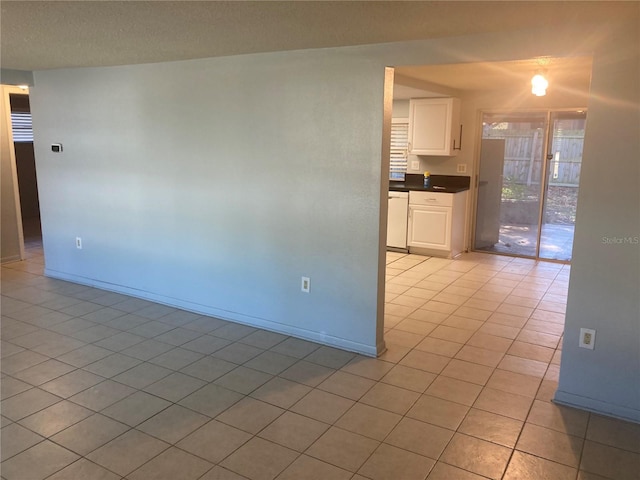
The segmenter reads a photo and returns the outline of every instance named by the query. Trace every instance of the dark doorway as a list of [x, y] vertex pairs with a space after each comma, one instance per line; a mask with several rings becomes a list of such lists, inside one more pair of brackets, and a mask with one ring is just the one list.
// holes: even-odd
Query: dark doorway
[[15, 153], [18, 184], [25, 248], [34, 243], [40, 243], [42, 239], [35, 159], [33, 143], [33, 133], [29, 100], [28, 94], [10, 94], [11, 119]]

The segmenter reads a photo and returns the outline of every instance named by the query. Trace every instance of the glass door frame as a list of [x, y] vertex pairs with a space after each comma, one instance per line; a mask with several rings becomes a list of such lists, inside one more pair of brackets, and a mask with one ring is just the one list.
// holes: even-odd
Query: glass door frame
[[[478, 113], [478, 126], [480, 124], [474, 172], [475, 179], [474, 183], [475, 189], [472, 211], [471, 233], [470, 237], [471, 251], [551, 262], [565, 264], [570, 264], [571, 260], [565, 260], [540, 257], [542, 230], [549, 184], [549, 168], [552, 157], [550, 151], [553, 134], [553, 123], [554, 116], [564, 113], [582, 113], [586, 115], [589, 110], [585, 107], [575, 107], [573, 108], [550, 108], [538, 109], [534, 108], [509, 110], [501, 109], [481, 109]], [[477, 224], [478, 191], [479, 185], [481, 146], [483, 136], [482, 124], [485, 114], [512, 116], [527, 114], [545, 116], [545, 136], [542, 148], [544, 153], [541, 164], [541, 173], [537, 230], [535, 252], [535, 256], [514, 253], [492, 252], [475, 249], [475, 243]]]
[[[540, 246], [542, 234], [542, 224], [544, 217], [545, 207], [547, 202], [549, 163], [550, 165], [549, 152], [553, 127], [551, 121], [552, 111], [550, 110], [546, 112], [545, 129], [545, 136], [543, 144], [543, 155], [541, 167], [540, 189], [539, 196], [539, 207], [537, 229], [535, 259], [540, 260]], [[565, 263], [569, 261], [561, 261]]]
[[[541, 196], [540, 209], [538, 221], [538, 233], [536, 247], [536, 259], [539, 260], [569, 264], [571, 259], [566, 260], [549, 258], [540, 256], [541, 240], [543, 232], [544, 220], [549, 193], [551, 169], [551, 163], [554, 158], [554, 154], [552, 150], [555, 133], [555, 120], [560, 119], [558, 120], [582, 117], [586, 120], [587, 114], [587, 108], [566, 108], [562, 109], [550, 109], [547, 113], [547, 128], [544, 146], [545, 156], [543, 164], [541, 187], [542, 187]], [[579, 190], [579, 181], [577, 189]]]

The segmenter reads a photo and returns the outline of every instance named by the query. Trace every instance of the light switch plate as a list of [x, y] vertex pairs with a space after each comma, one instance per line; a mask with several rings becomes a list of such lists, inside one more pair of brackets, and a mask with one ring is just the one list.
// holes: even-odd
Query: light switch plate
[[467, 168], [466, 164], [457, 164], [457, 173], [466, 173], [467, 169], [466, 166]]

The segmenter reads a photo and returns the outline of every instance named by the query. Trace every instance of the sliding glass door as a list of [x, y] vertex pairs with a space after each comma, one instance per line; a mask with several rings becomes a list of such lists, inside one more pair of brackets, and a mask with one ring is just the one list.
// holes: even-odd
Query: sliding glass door
[[484, 113], [478, 181], [474, 246], [475, 250], [529, 257], [567, 261], [571, 259], [575, 213], [586, 114], [582, 112], [531, 112], [527, 113], [505, 114]]
[[550, 116], [549, 145], [547, 158], [548, 162], [545, 187], [544, 204], [541, 227], [539, 258], [569, 261], [571, 256], [574, 234], [578, 188], [586, 123], [586, 112], [580, 112], [552, 112]]
[[546, 114], [533, 113], [513, 115], [484, 114], [478, 184], [478, 194], [476, 218], [475, 249], [521, 256], [535, 256], [537, 251], [543, 158], [546, 124]]

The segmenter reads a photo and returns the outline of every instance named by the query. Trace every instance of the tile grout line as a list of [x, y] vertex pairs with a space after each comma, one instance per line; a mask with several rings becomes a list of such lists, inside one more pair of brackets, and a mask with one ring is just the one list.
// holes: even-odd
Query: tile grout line
[[[522, 327], [518, 327], [519, 333], [526, 329], [527, 323], [531, 321], [549, 322], [549, 320], [540, 320], [536, 318], [534, 319], [532, 315], [537, 310], [539, 305], [540, 307], [541, 302], [545, 301], [545, 296], [550, 295], [558, 295], [558, 293], [555, 289], [559, 286], [554, 284], [558, 283], [559, 278], [565, 270], [565, 267], [563, 267], [556, 271], [552, 278], [548, 278], [550, 277], [543, 275], [537, 276], [539, 275], [531, 275], [534, 280], [533, 282], [527, 282], [525, 283], [530, 283], [534, 285], [539, 285], [539, 281], [545, 280], [546, 285], [545, 292], [540, 297], [535, 299], [537, 304], [533, 307], [530, 307], [532, 311], [526, 318], [526, 320]], [[539, 383], [537, 387], [535, 395], [532, 398], [532, 402], [529, 406], [527, 413], [523, 422], [523, 427], [521, 427], [520, 431], [516, 440], [516, 443], [513, 448], [509, 449], [511, 450], [510, 457], [505, 465], [505, 471], [503, 472], [503, 476], [506, 475], [506, 471], [510, 464], [510, 460], [513, 456], [515, 450], [516, 450], [515, 446], [519, 439], [522, 434], [522, 430], [527, 423], [528, 418], [536, 401], [538, 401], [538, 396], [542, 390], [545, 386], [544, 382], [546, 382], [547, 374], [557, 366], [557, 356], [561, 350], [561, 345], [559, 342], [562, 340], [561, 335], [554, 349], [552, 349], [553, 353], [549, 361], [546, 361], [546, 366], [544, 374], [540, 377]], [[446, 364], [440, 369], [440, 373], [434, 375], [434, 380], [442, 375], [442, 378], [449, 378], [458, 380], [469, 383], [474, 385], [478, 385], [477, 383], [473, 382], [467, 382], [466, 380], [462, 380], [455, 377], [455, 376], [451, 377], [446, 374], [441, 373], [446, 370], [447, 366], [451, 364], [452, 360], [456, 359], [457, 354], [450, 356], [446, 356], [447, 360]], [[374, 383], [367, 390], [367, 391], [362, 394], [354, 403], [354, 405], [358, 403], [365, 405], [369, 404], [362, 402], [362, 399], [377, 385], [381, 384], [388, 385], [402, 389], [403, 387], [398, 386], [393, 384], [389, 384], [383, 381], [384, 375], [379, 379], [374, 381]], [[518, 282], [518, 284], [510, 289], [510, 293], [506, 294], [506, 295], [498, 304], [498, 306], [491, 312], [495, 313], [500, 306], [505, 305], [510, 305], [512, 304], [507, 304], [505, 300], [511, 295], [513, 295], [513, 292], [516, 287], [521, 285], [525, 282], [524, 280], [528, 277], [526, 273]], [[456, 278], [448, 283], [446, 288], [447, 288], [456, 282], [464, 279], [464, 276], [472, 272], [477, 267], [482, 265], [482, 263], [478, 263], [476, 266], [466, 270], [454, 271], [459, 274]], [[415, 350], [416, 345], [413, 347], [406, 348], [406, 350], [400, 357], [393, 360], [387, 360], [383, 359], [380, 361], [384, 361], [392, 365], [397, 366], [401, 365], [401, 361], [412, 351]], [[402, 415], [400, 415], [400, 418], [393, 428], [395, 428], [402, 419], [407, 418], [412, 418], [406, 416], [407, 412], [411, 410], [416, 403], [422, 396], [427, 395], [426, 392], [430, 386], [427, 386], [420, 394], [418, 391], [419, 396], [413, 401], [406, 412]], [[464, 434], [459, 431], [460, 427], [468, 417], [470, 413], [472, 408], [476, 408], [474, 406], [477, 400], [477, 396], [476, 399], [471, 406], [465, 405], [468, 409], [460, 423], [454, 432], [454, 436], [457, 433]], [[141, 361], [139, 364], [128, 369], [120, 373], [124, 373], [133, 369], [140, 365], [148, 364], [149, 365], [156, 365], [148, 361], [149, 360], [156, 357], [152, 357], [146, 360], [136, 359]], [[334, 424], [338, 423], [351, 409], [353, 406], [349, 408], [349, 409], [342, 413], [340, 417], [333, 422], [328, 428], [334, 427], [339, 429], [343, 429]], [[189, 364], [184, 366], [177, 370], [174, 368], [169, 368], [172, 372], [168, 375], [172, 375], [176, 373], [181, 373], [184, 375], [191, 376], [188, 374], [186, 374], [181, 371], [183, 368], [198, 361], [199, 360], [195, 360]], [[386, 444], [385, 442], [393, 430], [389, 431], [382, 440], [375, 440], [378, 442], [378, 446], [371, 455], [373, 455], [380, 447], [383, 443]], [[515, 373], [520, 375], [531, 376], [526, 373], [521, 373], [518, 371], [504, 370], [496, 366], [491, 368], [492, 373], [498, 370]], [[517, 340], [517, 336], [516, 338], [508, 338], [510, 341], [510, 346], [505, 352], [501, 353], [501, 360], [507, 355], [510, 349]], [[455, 311], [459, 309], [462, 305], [457, 305], [455, 310], [449, 313], [436, 325], [440, 325], [450, 317], [455, 315]], [[579, 473], [579, 467], [581, 463], [581, 458], [585, 448], [586, 442], [583, 438], [582, 448], [580, 453], [580, 457], [578, 461], [578, 466], [576, 469]], [[418, 282], [426, 280], [428, 276], [433, 274], [441, 270], [446, 268], [452, 264], [450, 263], [447, 265], [443, 264], [440, 269], [435, 272], [430, 273], [425, 277], [418, 280]], [[70, 373], [75, 372], [79, 370], [87, 371], [80, 367], [75, 367], [75, 365], [70, 365], [76, 369], [56, 377], [59, 378]], [[258, 433], [254, 434], [251, 438], [255, 438], [261, 432], [274, 422], [279, 416], [275, 419], [274, 419], [260, 430]], [[488, 319], [482, 321], [482, 325], [474, 330], [469, 331], [476, 332], [484, 325], [488, 323], [495, 323], [493, 322], [488, 322]], [[296, 357], [296, 363], [303, 361], [312, 353], [308, 353], [307, 355], [301, 358]], [[533, 454], [529, 454], [550, 462], [557, 463], [560, 465], [565, 465], [551, 460], [547, 459], [543, 456], [539, 457]], [[280, 376], [284, 370], [278, 373], [274, 374], [269, 374], [274, 378], [285, 378]], [[240, 366], [244, 366], [250, 360], [247, 360], [240, 365], [236, 364], [236, 366], [230, 371], [234, 371]], [[541, 311], [544, 311], [552, 313], [554, 312], [553, 305], [549, 305], [550, 309], [548, 310], [541, 309]], [[547, 301], [552, 304], [554, 303], [558, 303], [554, 297], [550, 298], [546, 300]], [[205, 333], [198, 331], [196, 331], [202, 335], [194, 338], [201, 338], [207, 335], [212, 332]], [[180, 345], [171, 345], [172, 348], [183, 348], [184, 343]], [[244, 399], [248, 397], [251, 398], [251, 393], [247, 394], [241, 393]], [[169, 408], [174, 405], [178, 405], [176, 402], [170, 401], [170, 405], [164, 409]], [[416, 335], [423, 338], [430, 338], [429, 335], [417, 334]], [[408, 271], [415, 267], [419, 265], [414, 265], [407, 268], [402, 272]], [[103, 340], [96, 340], [93, 342], [84, 346], [93, 345]], [[136, 391], [150, 394], [146, 392], [142, 389], [134, 387]], [[479, 385], [481, 387], [480, 393], [486, 386], [486, 382]], [[143, 343], [156, 337], [144, 338], [146, 339], [138, 343]], [[591, 414], [589, 414], [587, 428], [588, 430], [591, 420]], [[176, 327], [169, 331], [175, 330], [178, 328], [182, 327], [182, 325], [173, 325], [171, 326]], [[483, 365], [485, 364], [480, 364], [470, 360], [459, 360], [462, 361], [469, 361], [476, 365]], [[119, 330], [121, 331], [111, 336], [119, 335], [117, 334], [121, 333], [128, 332], [128, 330]], [[390, 411], [385, 408], [377, 407], [372, 405], [368, 405], [374, 408], [380, 408], [385, 411]], [[234, 343], [242, 343], [241, 339], [237, 339], [232, 341]], [[524, 356], [522, 358], [516, 354], [515, 356], [527, 360], [534, 360]], [[316, 386], [312, 386], [310, 392], [319, 388], [317, 384]], [[156, 413], [148, 418], [150, 419], [159, 414], [164, 410]], [[119, 353], [124, 350], [119, 350], [117, 351], [112, 351], [111, 355], [116, 354], [114, 353]], [[134, 314], [135, 316], [135, 311], [133, 312], [125, 312], [124, 316], [125, 315]], [[335, 370], [336, 372], [341, 370], [347, 365], [343, 365], [343, 366]], [[201, 358], [206, 358], [212, 356], [209, 354], [202, 354], [205, 355]], [[389, 331], [396, 329], [396, 325], [395, 325], [391, 327], [390, 326]], [[361, 376], [363, 378], [369, 378], [369, 377], [356, 373], [355, 375]], [[298, 452], [296, 459], [305, 453]], [[451, 438], [445, 447], [443, 451], [440, 455], [446, 450], [447, 446], [451, 441]], [[109, 378], [108, 380], [118, 382], [115, 380], [112, 378], [118, 375], [116, 375]], [[399, 329], [396, 330], [409, 333], [413, 333], [412, 332]], [[411, 452], [411, 450], [407, 450], [401, 447], [394, 447], [399, 448], [408, 452]], [[56, 360], [60, 355], [53, 357], [48, 358]], [[50, 328], [37, 326], [37, 328], [41, 328], [47, 330]], [[292, 406], [284, 409], [284, 411], [291, 411], [290, 409]], [[206, 384], [212, 384], [217, 380], [215, 379]], [[270, 349], [260, 349], [267, 353]], [[136, 427], [130, 427], [128, 431], [133, 429], [137, 429], [137, 425]], [[530, 345], [537, 346], [537, 344], [530, 344], [526, 341], [524, 342]], [[498, 273], [494, 272], [492, 278], [494, 278]], [[507, 268], [508, 263], [507, 265], [502, 266], [502, 270], [503, 269]], [[261, 386], [257, 386], [253, 391], [257, 390]], [[426, 262], [429, 259], [420, 262], [421, 264]], [[485, 280], [484, 282], [485, 286], [489, 280]], [[231, 372], [227, 372], [219, 377], [220, 378], [226, 374]], [[529, 330], [527, 331], [537, 332], [537, 330]], [[41, 386], [34, 386], [31, 388], [38, 388]], [[139, 466], [135, 469], [141, 468], [144, 464]], [[407, 319], [409, 314], [402, 318]], [[466, 343], [461, 344], [462, 346], [467, 345], [467, 341]], [[355, 433], [349, 430], [344, 430], [348, 432]], [[368, 460], [368, 459], [364, 461], [363, 466]], [[167, 400], [162, 397], [157, 397], [165, 400]], [[31, 351], [33, 350], [27, 349], [25, 351]], [[302, 398], [297, 400], [299, 401], [305, 397], [300, 397]], [[530, 267], [529, 272], [533, 271]], [[427, 303], [431, 300], [428, 300], [424, 303]], [[90, 389], [92, 387], [88, 387], [86, 390]], [[472, 434], [472, 438], [477, 438], [479, 437], [474, 437]], [[175, 444], [170, 444], [171, 446], [175, 446]], [[192, 455], [194, 455], [190, 452], [186, 452]], [[563, 287], [560, 286], [561, 292]], [[17, 320], [18, 323], [23, 321]], [[72, 319], [76, 318], [80, 317], [72, 317]], [[85, 346], [77, 348], [77, 350]], [[159, 354], [155, 356], [159, 356], [163, 354]], [[142, 423], [149, 419], [147, 419], [140, 423]], [[292, 462], [296, 462], [295, 458]], [[440, 460], [436, 459], [436, 463]], [[532, 376], [533, 378], [538, 377], [536, 376]], [[194, 432], [190, 432], [187, 436], [192, 433]], [[421, 308], [419, 306], [416, 310]], [[366, 436], [365, 436], [365, 438], [371, 438]], [[281, 444], [276, 443], [277, 446]], [[148, 460], [147, 463], [151, 461], [152, 460]], [[154, 318], [149, 321], [155, 320]], [[453, 328], [459, 328], [457, 327], [450, 327]], [[13, 378], [10, 374], [9, 377]], [[283, 469], [286, 470], [287, 466]], [[103, 308], [109, 308], [108, 306]], [[473, 318], [468, 320], [474, 320]], [[110, 336], [105, 338], [111, 338]], [[504, 336], [499, 338], [505, 338]], [[250, 366], [245, 368], [251, 368]], [[56, 379], [52, 379], [51, 382]], [[301, 385], [305, 385], [303, 382]], [[203, 385], [202, 388], [207, 385]], [[312, 418], [311, 416], [306, 418]], [[17, 423], [16, 421], [11, 423]], [[557, 323], [555, 322], [550, 322], [551, 323]], [[503, 325], [501, 324], [495, 324], [498, 325]], [[161, 381], [162, 379], [156, 380]], [[156, 383], [155, 381], [151, 384]], [[20, 301], [19, 299], [15, 301]], [[431, 337], [432, 339], [436, 337]], [[413, 368], [412, 366], [408, 368]], [[355, 373], [347, 372], [353, 374]], [[154, 395], [153, 393], [149, 395]], [[127, 396], [123, 398], [128, 398]], [[62, 400], [67, 400], [66, 398]], [[282, 408], [281, 406], [277, 408]], [[210, 416], [206, 418], [211, 418]], [[505, 418], [510, 418], [509, 416]], [[495, 445], [500, 445], [499, 443]], [[460, 468], [459, 466], [455, 468]], [[554, 368], [551, 366], [554, 365]], [[362, 434], [357, 433], [358, 435]], [[33, 365], [35, 366], [39, 364]], [[271, 403], [265, 402], [269, 404]], [[66, 428], [70, 428], [70, 426]], [[197, 431], [197, 429], [193, 431]], [[152, 436], [154, 438], [158, 438]], [[58, 332], [53, 331], [56, 333]], [[394, 262], [389, 262], [392, 263]], [[36, 288], [38, 287], [33, 287]], [[411, 288], [413, 287], [408, 287]], [[553, 288], [553, 293], [552, 291]], [[477, 294], [477, 289], [476, 292]], [[470, 298], [472, 297], [467, 297]], [[196, 352], [199, 353], [201, 352]], [[127, 354], [122, 354], [125, 355]], [[100, 360], [95, 360], [98, 361]], [[91, 362], [94, 363], [96, 362]], [[196, 378], [198, 377], [193, 377]], [[548, 380], [551, 381], [553, 380]], [[226, 387], [221, 387], [224, 388]], [[309, 391], [307, 394], [308, 395]], [[446, 400], [449, 401], [451, 400]], [[456, 403], [458, 402], [453, 402]], [[49, 407], [44, 407], [47, 408]], [[186, 408], [188, 407], [183, 407]], [[38, 412], [33, 412], [36, 413]], [[238, 427], [233, 427], [236, 428]], [[547, 427], [542, 427], [545, 428]], [[551, 430], [554, 431], [556, 430]], [[586, 431], [585, 434], [586, 436]], [[489, 442], [492, 443], [494, 442]], [[159, 455], [163, 452], [160, 453]], [[425, 457], [428, 458], [430, 457]]]
[[[511, 450], [509, 458], [506, 463], [504, 468], [505, 468], [501, 476], [507, 475], [506, 474], [506, 472], [507, 468], [516, 449], [515, 446], [516, 446], [520, 436], [522, 433], [522, 429], [526, 423], [526, 419], [529, 415], [532, 409], [537, 397], [537, 394], [540, 389], [542, 385], [542, 381], [543, 381], [546, 375], [543, 375], [540, 380], [540, 384], [536, 390], [536, 395], [534, 395], [533, 399], [525, 417], [525, 421], [523, 421], [523, 427], [521, 428], [513, 448], [509, 449]], [[545, 291], [546, 292], [548, 291], [552, 284], [555, 278], [557, 278], [557, 272], [556, 274], [553, 278], [549, 283], [549, 285]], [[531, 319], [531, 313], [526, 319], [525, 325], [522, 326], [524, 327], [519, 328], [519, 331], [522, 331], [527, 322]], [[464, 418], [456, 430], [456, 433], [462, 433], [459, 430], [460, 426], [464, 423]], [[546, 293], [536, 302], [536, 306], [540, 304], [540, 303], [546, 294]], [[465, 416], [465, 420], [469, 414], [471, 410], [474, 406], [470, 407]], [[547, 363], [547, 367], [545, 370], [545, 374], [547, 370], [548, 370], [552, 360], [549, 360], [551, 361]], [[508, 348], [506, 352], [502, 354], [502, 359], [506, 356], [509, 349]], [[511, 295], [516, 287], [512, 287], [510, 291]], [[446, 364], [441, 371], [440, 375], [442, 375], [442, 373], [446, 368]], [[515, 338], [511, 340], [511, 346], [515, 342]], [[498, 368], [497, 366], [493, 368], [493, 372], [495, 372]], [[499, 309], [499, 306], [504, 304], [504, 301], [501, 301], [498, 307]], [[536, 307], [532, 307], [532, 313], [535, 311]], [[518, 284], [519, 285], [524, 282], [521, 279]], [[397, 325], [393, 327], [392, 326], [390, 330], [392, 330], [397, 327]], [[448, 365], [455, 356], [451, 358], [447, 364]], [[474, 330], [472, 331], [477, 332], [481, 327], [477, 328], [479, 329]], [[452, 312], [449, 316], [453, 315], [456, 311]], [[486, 319], [483, 323], [483, 325], [487, 323]], [[473, 270], [474, 269], [471, 269], [466, 272], [467, 273]], [[486, 384], [487, 383], [483, 384], [483, 388], [485, 388]], [[451, 285], [451, 283], [455, 283], [455, 281], [448, 284]], [[446, 319], [445, 320], [439, 324], [442, 324]], [[444, 449], [441, 454], [444, 453]], [[495, 311], [493, 312], [497, 311], [497, 307]], [[451, 440], [451, 438], [449, 442], [450, 444]], [[508, 298], [508, 296], [504, 298]], [[459, 310], [460, 306], [458, 306]], [[495, 273], [494, 276], [495, 278]], [[458, 280], [460, 279], [459, 277]], [[446, 446], [445, 449], [446, 451]]]

